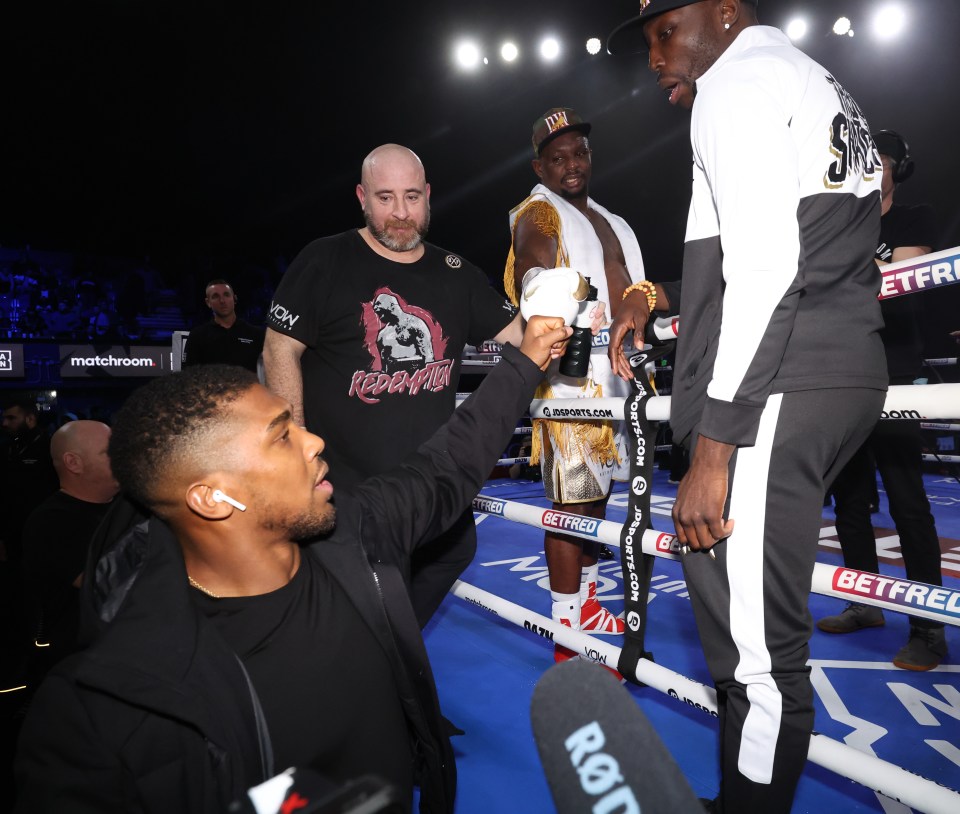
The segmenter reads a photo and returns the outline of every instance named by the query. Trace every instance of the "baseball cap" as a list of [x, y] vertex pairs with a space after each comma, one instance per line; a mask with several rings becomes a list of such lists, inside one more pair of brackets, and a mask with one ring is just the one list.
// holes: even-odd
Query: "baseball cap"
[[584, 121], [578, 113], [570, 108], [552, 108], [543, 114], [534, 122], [532, 142], [535, 154], [538, 158], [544, 146], [556, 137], [570, 130], [577, 130], [588, 136], [591, 129], [590, 123]]
[[[639, 14], [625, 21], [615, 28], [607, 38], [607, 52], [613, 55], [641, 53], [648, 50], [642, 29], [643, 25], [649, 20], [665, 12], [701, 1], [702, 0], [640, 0], [641, 10]], [[757, 0], [751, 0], [755, 6]]]

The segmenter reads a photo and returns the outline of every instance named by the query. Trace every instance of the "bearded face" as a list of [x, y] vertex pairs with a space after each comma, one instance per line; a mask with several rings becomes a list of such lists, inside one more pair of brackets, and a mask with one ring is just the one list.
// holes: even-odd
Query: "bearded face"
[[408, 252], [418, 248], [428, 231], [430, 220], [430, 211], [429, 202], [424, 196], [417, 204], [404, 207], [407, 216], [402, 218], [393, 213], [389, 214], [382, 212], [376, 201], [368, 198], [363, 208], [365, 221], [370, 233], [377, 241], [390, 250], [396, 252]]

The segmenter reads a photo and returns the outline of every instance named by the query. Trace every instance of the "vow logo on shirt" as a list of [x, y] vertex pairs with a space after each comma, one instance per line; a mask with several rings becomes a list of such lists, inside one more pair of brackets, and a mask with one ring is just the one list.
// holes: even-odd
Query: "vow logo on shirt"
[[293, 315], [287, 308], [278, 303], [271, 302], [269, 314], [272, 321], [280, 327], [287, 328], [292, 328], [301, 315]]

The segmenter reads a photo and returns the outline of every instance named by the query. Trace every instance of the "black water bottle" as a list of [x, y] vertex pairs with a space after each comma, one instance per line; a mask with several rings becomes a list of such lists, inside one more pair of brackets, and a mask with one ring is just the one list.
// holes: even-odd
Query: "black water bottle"
[[598, 290], [590, 284], [586, 300], [582, 303], [576, 318], [572, 324], [573, 332], [570, 338], [564, 356], [560, 359], [559, 371], [562, 375], [573, 378], [585, 378], [588, 373], [593, 337], [591, 329], [591, 320], [590, 313], [597, 304]]

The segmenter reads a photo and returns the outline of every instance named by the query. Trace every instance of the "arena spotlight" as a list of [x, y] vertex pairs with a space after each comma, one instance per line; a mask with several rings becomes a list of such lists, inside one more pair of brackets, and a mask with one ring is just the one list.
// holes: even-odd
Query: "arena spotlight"
[[540, 53], [543, 59], [551, 61], [557, 58], [560, 52], [560, 44], [554, 37], [547, 37], [540, 43]]
[[840, 17], [835, 22], [832, 29], [834, 34], [841, 36], [848, 35], [852, 30], [852, 24], [849, 18], [845, 17]]
[[807, 34], [808, 26], [806, 20], [799, 18], [795, 18], [790, 21], [786, 27], [785, 33], [793, 41], [801, 40]]
[[458, 44], [455, 50], [455, 57], [457, 62], [460, 67], [469, 70], [477, 68], [481, 61], [480, 50], [473, 42], [466, 41]]
[[591, 55], [595, 55], [599, 53], [601, 49], [601, 39], [594, 37], [587, 39], [586, 46], [587, 53]]
[[513, 62], [519, 57], [519, 51], [516, 45], [511, 42], [505, 42], [501, 47], [500, 52], [501, 58], [506, 62]]
[[896, 4], [891, 4], [881, 8], [874, 17], [873, 26], [874, 32], [878, 39], [885, 40], [893, 39], [902, 32], [906, 24], [906, 13], [902, 5]]

